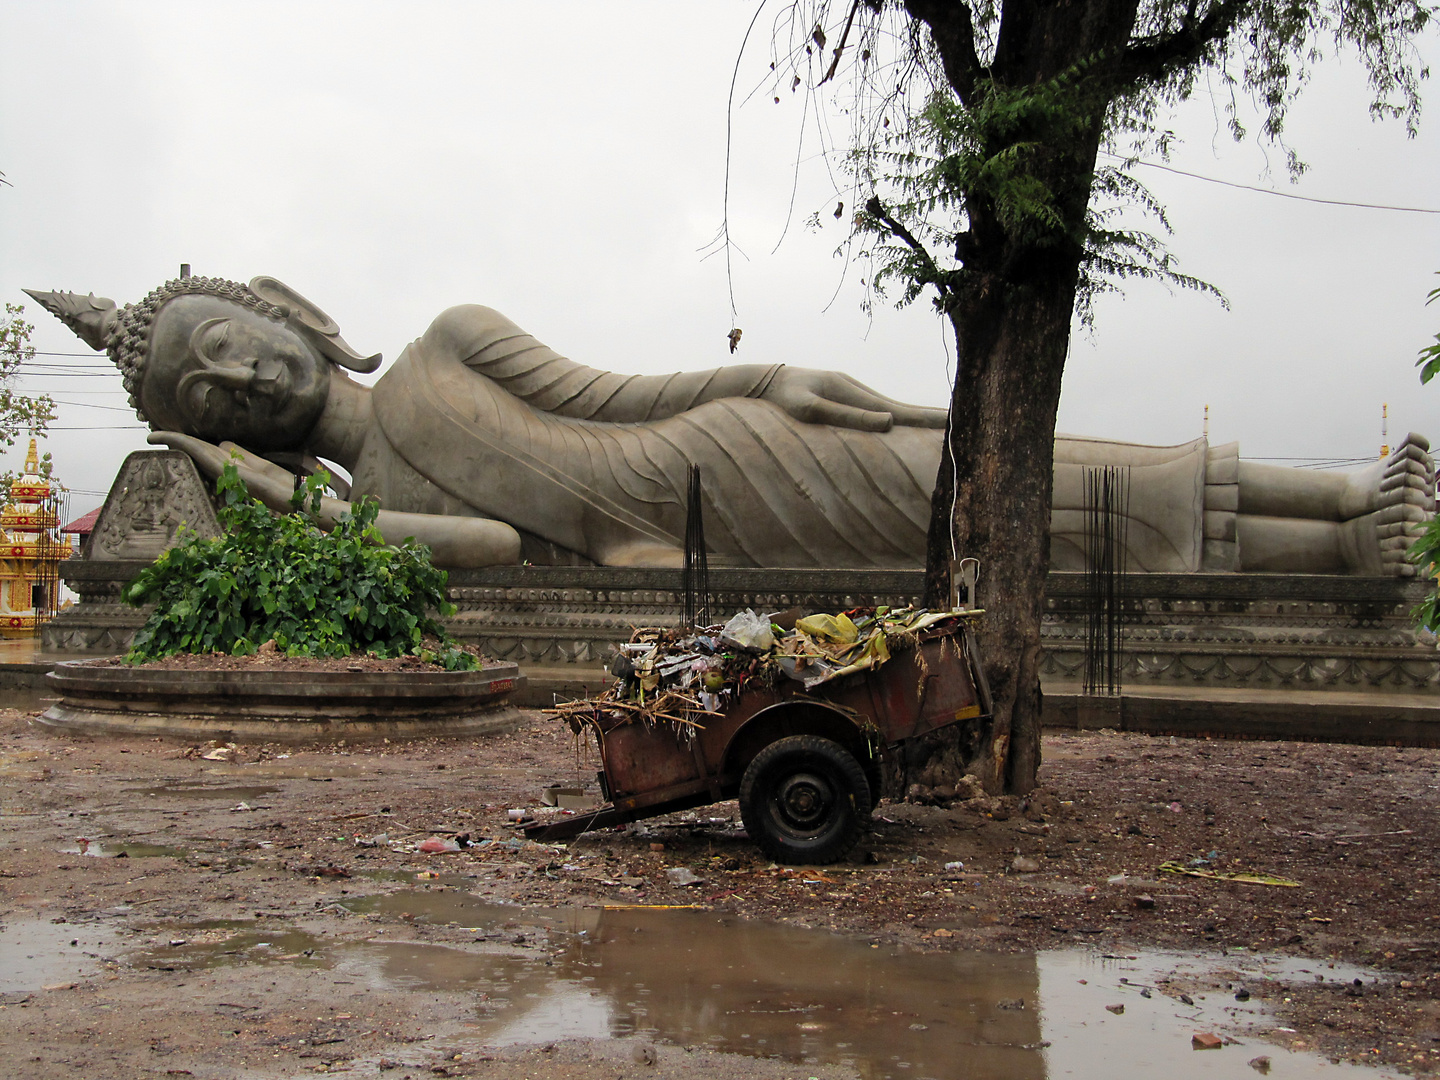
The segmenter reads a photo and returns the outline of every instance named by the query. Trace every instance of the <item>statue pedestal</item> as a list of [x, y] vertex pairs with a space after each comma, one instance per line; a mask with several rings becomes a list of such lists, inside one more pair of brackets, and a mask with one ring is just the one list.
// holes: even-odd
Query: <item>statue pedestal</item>
[[[1431, 727], [1440, 732], [1440, 653], [1416, 632], [1408, 614], [1424, 595], [1425, 584], [1407, 579], [1217, 573], [1128, 576], [1120, 715], [1095, 718], [1099, 725], [1162, 732], [1415, 742]], [[681, 572], [675, 569], [511, 566], [450, 573], [449, 593], [459, 610], [447, 623], [451, 632], [499, 659], [517, 664], [530, 681], [518, 702], [536, 706], [589, 695], [603, 686], [607, 655], [639, 625], [678, 625], [683, 602]], [[901, 606], [918, 601], [923, 584], [921, 572], [711, 568], [711, 611], [717, 621], [747, 607], [765, 613], [794, 607], [833, 611], [878, 604]], [[70, 560], [63, 574], [83, 600], [44, 629], [47, 648], [108, 653], [122, 651], [145, 615], [118, 602], [119, 589], [142, 563]], [[1052, 572], [1047, 585], [1042, 667], [1047, 726], [1075, 727], [1084, 665], [1084, 575]]]

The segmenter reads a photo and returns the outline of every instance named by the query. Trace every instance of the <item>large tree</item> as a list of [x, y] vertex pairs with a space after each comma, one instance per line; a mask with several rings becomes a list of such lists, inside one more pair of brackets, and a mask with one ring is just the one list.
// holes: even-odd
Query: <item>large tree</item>
[[[858, 91], [848, 108], [858, 137], [850, 158], [862, 183], [856, 229], [873, 240], [874, 283], [900, 282], [905, 302], [929, 291], [953, 328], [958, 358], [946, 440], [935, 487], [927, 562], [927, 600], [947, 598], [952, 555], [977, 557], [984, 568], [978, 600], [988, 613], [983, 645], [995, 704], [994, 737], [978, 768], [989, 789], [1023, 792], [1033, 787], [1040, 759], [1040, 630], [1049, 543], [1049, 514], [1056, 415], [1073, 316], [1085, 317], [1096, 293], [1138, 274], [1199, 286], [1174, 272], [1162, 243], [1126, 224], [1126, 207], [1164, 215], [1122, 168], [1097, 167], [1102, 150], [1163, 156], [1168, 136], [1159, 122], [1205, 78], [1228, 105], [1231, 133], [1245, 137], [1239, 102], [1252, 101], [1259, 112], [1259, 137], [1282, 146], [1286, 108], [1306, 81], [1308, 67], [1326, 55], [1354, 51], [1370, 76], [1372, 114], [1417, 123], [1422, 65], [1415, 44], [1436, 10], [1421, 0], [800, 0], [785, 7], [793, 46], [773, 66], [792, 89], [848, 80]], [[941, 768], [958, 765], [940, 745]], [[1304, 167], [1286, 148], [1292, 173]]]

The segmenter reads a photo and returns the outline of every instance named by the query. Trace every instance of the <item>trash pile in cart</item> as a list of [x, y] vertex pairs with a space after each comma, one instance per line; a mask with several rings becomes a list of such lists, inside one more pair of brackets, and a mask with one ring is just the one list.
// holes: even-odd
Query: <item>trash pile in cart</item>
[[757, 683], [771, 688], [788, 678], [811, 690], [837, 678], [882, 666], [893, 652], [913, 647], [921, 631], [983, 614], [979, 610], [955, 611], [879, 607], [804, 616], [761, 615], [747, 609], [723, 624], [697, 629], [637, 628], [629, 643], [618, 646], [609, 668], [615, 683], [597, 697], [560, 704], [546, 712], [568, 720], [576, 727], [603, 712], [645, 722], [669, 722], [694, 729], [704, 726], [704, 716], [720, 714], [749, 687]]

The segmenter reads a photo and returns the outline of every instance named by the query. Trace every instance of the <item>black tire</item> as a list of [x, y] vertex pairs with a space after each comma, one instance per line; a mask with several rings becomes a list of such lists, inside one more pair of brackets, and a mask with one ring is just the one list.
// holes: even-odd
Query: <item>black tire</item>
[[855, 846], [867, 827], [872, 806], [870, 788], [862, 767], [848, 751], [834, 741], [814, 736], [792, 736], [766, 746], [746, 768], [738, 794], [742, 820], [752, 840], [777, 862], [823, 864], [840, 860]]

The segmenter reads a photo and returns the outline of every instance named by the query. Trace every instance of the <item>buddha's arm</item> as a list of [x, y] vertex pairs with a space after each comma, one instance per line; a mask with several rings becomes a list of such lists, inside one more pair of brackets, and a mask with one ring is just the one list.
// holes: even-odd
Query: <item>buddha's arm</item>
[[[380, 510], [375, 523], [386, 543], [399, 543], [409, 536], [430, 548], [435, 565], [457, 569], [513, 564], [519, 562], [520, 538], [513, 526], [491, 519]], [[177, 432], [154, 432], [147, 441], [187, 452], [206, 476], [216, 478], [227, 464], [234, 463], [251, 494], [277, 513], [290, 512], [295, 477], [290, 472], [230, 442], [215, 445]], [[317, 522], [322, 529], [331, 529], [351, 508], [349, 501], [322, 497]]]
[[893, 402], [845, 375], [782, 365], [732, 365], [700, 371], [653, 376], [625, 376], [584, 366], [554, 352], [498, 312], [474, 304], [447, 309], [426, 333], [427, 344], [464, 363], [536, 409], [578, 419], [627, 423], [667, 418], [715, 399], [745, 397], [769, 400], [802, 421], [870, 430], [887, 430], [893, 423], [942, 428], [946, 412]]

